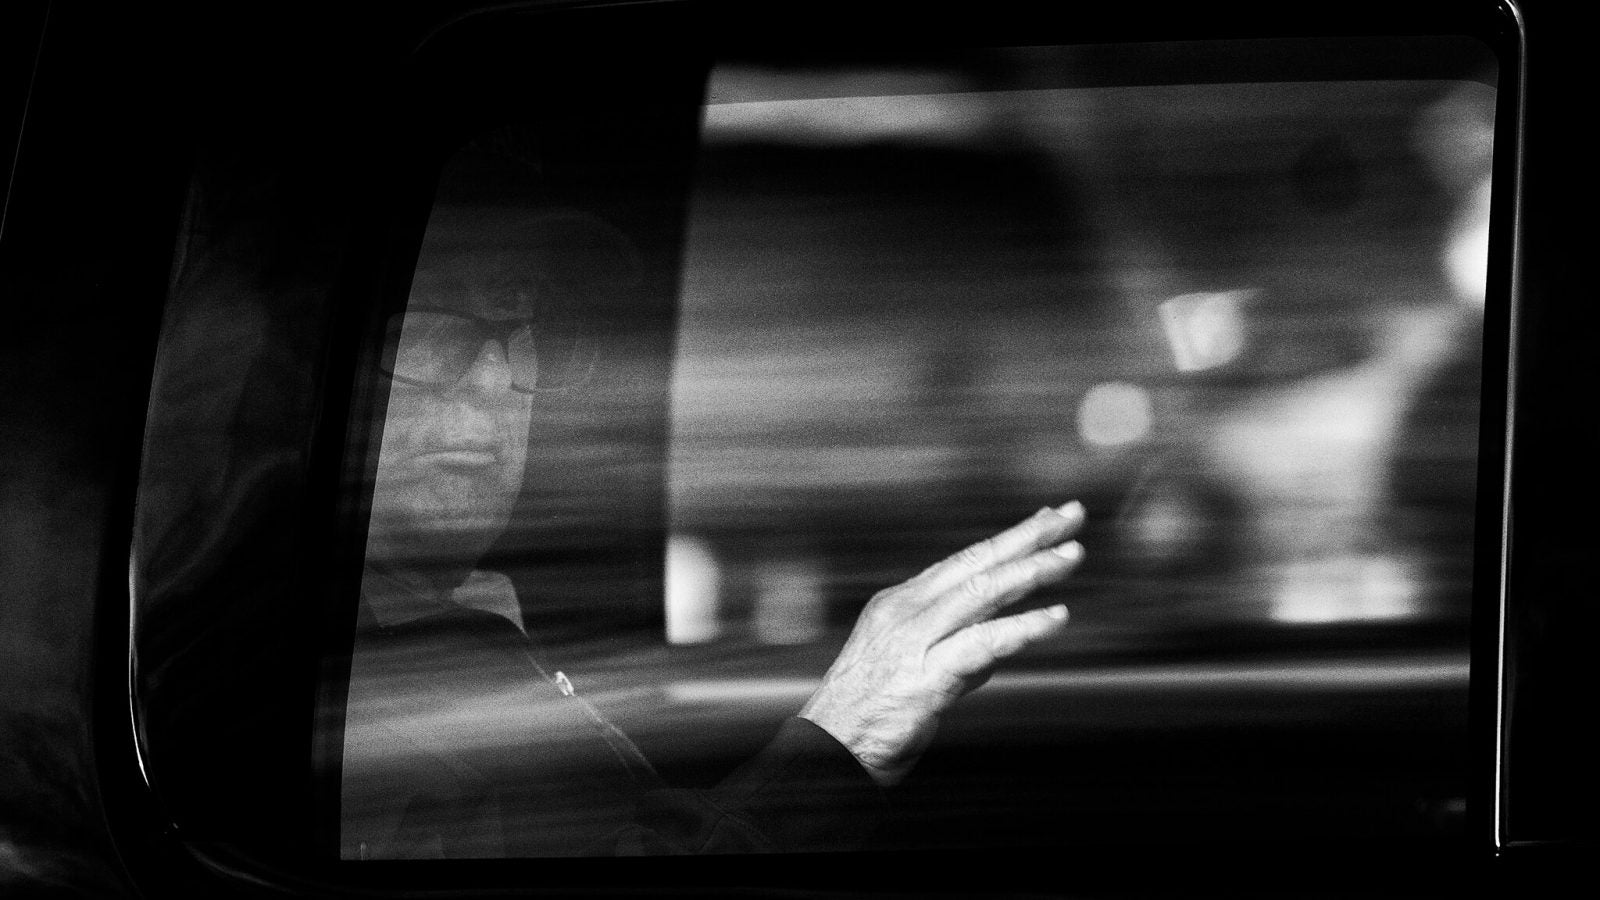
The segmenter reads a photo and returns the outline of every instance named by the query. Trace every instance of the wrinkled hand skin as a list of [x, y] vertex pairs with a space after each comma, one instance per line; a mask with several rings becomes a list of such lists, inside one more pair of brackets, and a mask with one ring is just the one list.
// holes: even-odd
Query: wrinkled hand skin
[[1037, 588], [1062, 580], [1077, 567], [1084, 550], [1072, 539], [1084, 521], [1083, 507], [1074, 501], [1056, 509], [1044, 508], [1019, 524], [947, 558], [904, 583], [877, 593], [867, 604], [845, 646], [799, 714], [826, 730], [849, 749], [878, 784], [887, 787], [902, 781], [932, 741], [941, 715], [960, 697], [984, 683], [1001, 660], [1066, 627], [1067, 609], [1059, 605], [1012, 615], [999, 614]]

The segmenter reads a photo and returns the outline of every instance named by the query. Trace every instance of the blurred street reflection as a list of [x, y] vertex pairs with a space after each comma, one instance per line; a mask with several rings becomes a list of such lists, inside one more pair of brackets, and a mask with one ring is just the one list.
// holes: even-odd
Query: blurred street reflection
[[[714, 85], [691, 227], [674, 406], [671, 500], [675, 531], [700, 548], [695, 570], [714, 572], [726, 599], [694, 634], [780, 643], [810, 641], [817, 616], [843, 626], [874, 588], [905, 576], [904, 566], [959, 546], [1016, 511], [1081, 495], [1091, 506], [1091, 563], [1072, 595], [1074, 648], [1097, 636], [1138, 655], [1198, 633], [1251, 644], [1312, 626], [1376, 626], [1393, 636], [1440, 632], [1458, 649], [1467, 617], [1477, 432], [1478, 353], [1483, 225], [1492, 89], [1475, 83], [1347, 83], [996, 91], [994, 71], [968, 83], [912, 71], [872, 73], [882, 95], [829, 100], [821, 76], [729, 68]], [[796, 610], [775, 614], [775, 590]]]
[[669, 557], [668, 615], [677, 649], [648, 670], [668, 673], [661, 705], [628, 724], [657, 757], [693, 772], [718, 752], [693, 734], [752, 735], [805, 697], [861, 605], [875, 591], [1028, 509], [1078, 496], [1089, 505], [1088, 563], [1068, 588], [1037, 603], [1067, 602], [1073, 622], [1064, 635], [1002, 671], [955, 713], [918, 774], [902, 792], [886, 846], [917, 847], [1084, 839], [1458, 834], [1462, 818], [1467, 665], [1492, 88], [1474, 83], [1343, 83], [998, 91], [914, 73], [878, 73], [876, 96], [832, 103], [814, 82], [767, 70], [726, 70], [714, 84], [693, 206], [675, 379], [669, 501], [677, 552]]

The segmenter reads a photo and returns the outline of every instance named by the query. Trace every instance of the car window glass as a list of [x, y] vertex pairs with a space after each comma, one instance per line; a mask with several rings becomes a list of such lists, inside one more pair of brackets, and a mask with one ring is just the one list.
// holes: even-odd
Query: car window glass
[[370, 373], [379, 390], [359, 612], [341, 735], [340, 856], [346, 859], [578, 855], [640, 829], [640, 797], [708, 790], [762, 750], [806, 699], [872, 594], [1045, 505], [1084, 501], [1086, 562], [1074, 579], [1025, 601], [1070, 606], [1072, 626], [1011, 662], [955, 710], [878, 829], [820, 849], [1056, 844], [1086, 837], [1176, 837], [1208, 821], [1243, 838], [1330, 833], [1442, 834], [1460, 826], [1465, 716], [1493, 88], [1476, 71], [1432, 78], [1066, 86], [1081, 58], [1032, 50], [913, 65], [732, 59], [715, 68], [707, 89], [671, 329], [645, 307], [653, 237], [541, 183], [539, 131], [518, 125], [475, 134], [446, 165], [405, 297], [393, 297]]

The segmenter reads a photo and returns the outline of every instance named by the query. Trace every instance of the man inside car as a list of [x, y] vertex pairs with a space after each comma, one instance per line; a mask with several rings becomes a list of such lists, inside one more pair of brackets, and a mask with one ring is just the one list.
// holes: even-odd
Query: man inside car
[[342, 854], [347, 858], [487, 857], [587, 853], [638, 854], [836, 849], [862, 841], [883, 807], [882, 791], [904, 779], [933, 739], [942, 712], [988, 677], [998, 662], [1066, 626], [1064, 605], [1008, 614], [1013, 603], [1072, 572], [1084, 552], [1075, 539], [1085, 514], [1078, 502], [1043, 508], [1018, 524], [874, 595], [818, 687], [764, 750], [710, 790], [675, 789], [665, 784], [633, 742], [574, 690], [567, 676], [544, 665], [510, 578], [479, 566], [509, 525], [525, 480], [542, 397], [584, 379], [595, 360], [562, 339], [560, 299], [574, 281], [604, 283], [628, 264], [628, 240], [592, 216], [561, 212], [441, 207], [430, 221], [405, 310], [391, 319], [379, 367], [390, 384], [372, 495], [358, 634], [352, 660], [344, 744]]

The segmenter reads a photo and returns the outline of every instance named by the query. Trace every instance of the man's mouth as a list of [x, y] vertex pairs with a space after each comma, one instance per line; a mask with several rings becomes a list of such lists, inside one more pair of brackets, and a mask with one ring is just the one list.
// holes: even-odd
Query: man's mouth
[[419, 460], [430, 466], [450, 468], [482, 468], [496, 465], [499, 456], [491, 450], [478, 448], [445, 448], [428, 451], [420, 455]]

